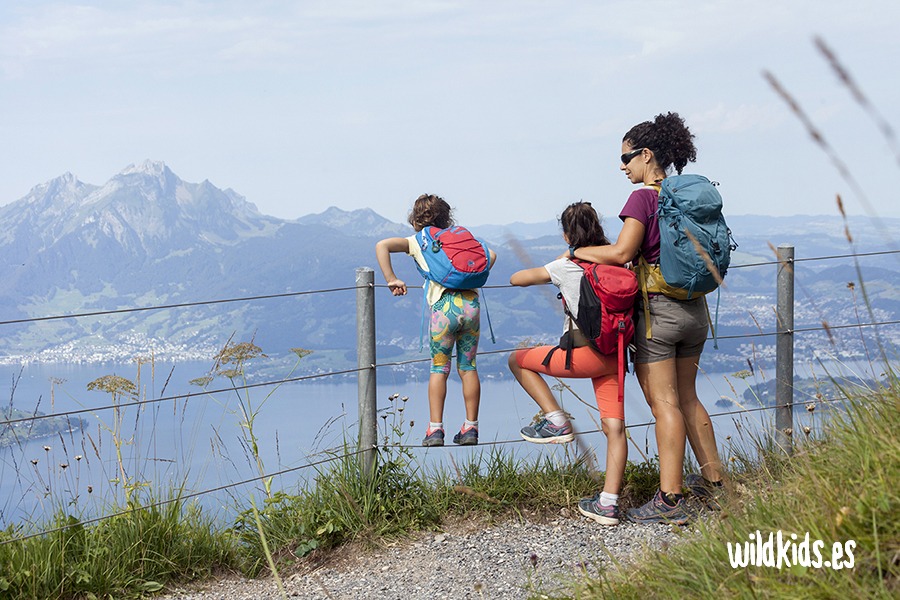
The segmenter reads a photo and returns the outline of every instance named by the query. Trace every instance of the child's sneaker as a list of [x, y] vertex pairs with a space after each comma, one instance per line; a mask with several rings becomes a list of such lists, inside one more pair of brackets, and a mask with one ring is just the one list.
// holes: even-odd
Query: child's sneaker
[[603, 525], [613, 526], [619, 524], [620, 520], [619, 506], [615, 505], [604, 506], [600, 504], [600, 493], [597, 493], [594, 497], [581, 499], [578, 504], [578, 509], [581, 514]]
[[563, 426], [555, 426], [546, 419], [541, 419], [537, 424], [528, 426], [521, 429], [520, 433], [523, 438], [528, 441], [541, 444], [550, 443], [566, 443], [571, 442], [574, 438], [574, 433], [570, 423], [567, 421]]
[[429, 429], [426, 431], [426, 435], [421, 444], [426, 447], [437, 446], [443, 446], [445, 434], [443, 428], [438, 428], [433, 430]]
[[687, 503], [682, 496], [674, 506], [670, 506], [665, 503], [662, 492], [658, 490], [655, 496], [644, 505], [636, 509], [627, 510], [627, 516], [630, 521], [637, 523], [664, 523], [684, 525], [694, 520], [695, 516], [689, 510]]
[[453, 438], [453, 443], [459, 445], [478, 445], [478, 428], [473, 426], [466, 429], [461, 429]]

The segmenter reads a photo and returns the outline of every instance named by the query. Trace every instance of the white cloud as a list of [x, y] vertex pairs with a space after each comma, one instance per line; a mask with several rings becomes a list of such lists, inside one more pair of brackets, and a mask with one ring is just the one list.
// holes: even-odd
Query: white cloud
[[765, 104], [742, 104], [734, 106], [728, 106], [723, 103], [719, 103], [702, 112], [695, 112], [685, 116], [696, 133], [733, 134], [749, 131], [770, 130], [779, 126], [784, 120], [784, 110], [773, 102]]

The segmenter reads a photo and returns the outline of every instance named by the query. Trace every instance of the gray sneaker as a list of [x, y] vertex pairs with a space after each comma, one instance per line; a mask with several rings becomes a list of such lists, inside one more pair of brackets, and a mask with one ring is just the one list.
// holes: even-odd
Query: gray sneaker
[[620, 520], [620, 514], [618, 505], [604, 506], [600, 504], [600, 493], [597, 493], [594, 497], [581, 499], [578, 504], [578, 509], [581, 514], [603, 525], [613, 526], [619, 524]]
[[627, 510], [627, 516], [630, 521], [637, 523], [664, 523], [680, 525], [684, 525], [694, 520], [696, 516], [692, 513], [683, 497], [673, 506], [666, 505], [662, 492], [658, 490], [655, 496], [641, 507]]
[[574, 440], [574, 433], [570, 423], [567, 421], [563, 426], [555, 426], [546, 419], [541, 419], [537, 424], [528, 426], [521, 429], [520, 433], [523, 438], [528, 441], [541, 444], [552, 443], [567, 443]]
[[422, 442], [422, 446], [428, 447], [439, 446], [443, 446], [444, 444], [445, 433], [443, 429], [439, 428], [432, 430], [426, 430], [426, 435]]
[[471, 427], [464, 431], [461, 428], [460, 432], [456, 433], [453, 438], [453, 443], [459, 445], [478, 445], [478, 431], [477, 427]]

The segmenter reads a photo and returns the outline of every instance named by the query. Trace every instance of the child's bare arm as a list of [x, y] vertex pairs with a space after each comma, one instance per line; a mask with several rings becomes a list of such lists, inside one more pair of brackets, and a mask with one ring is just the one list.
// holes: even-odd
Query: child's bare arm
[[550, 274], [545, 267], [536, 267], [515, 272], [510, 278], [510, 284], [521, 287], [549, 283], [551, 280]]
[[406, 238], [395, 237], [384, 239], [378, 242], [375, 247], [377, 261], [384, 277], [393, 295], [398, 296], [407, 294], [407, 289], [406, 284], [396, 276], [393, 270], [390, 255], [391, 253], [400, 252], [407, 253], [410, 244]]

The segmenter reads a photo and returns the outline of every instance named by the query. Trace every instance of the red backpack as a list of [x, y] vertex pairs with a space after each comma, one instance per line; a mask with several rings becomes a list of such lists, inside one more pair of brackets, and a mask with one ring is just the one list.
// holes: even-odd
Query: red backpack
[[[618, 365], [619, 401], [624, 401], [624, 377], [626, 362], [625, 350], [635, 334], [633, 316], [635, 300], [639, 289], [637, 277], [633, 271], [623, 267], [572, 260], [584, 270], [581, 282], [577, 318], [572, 316], [563, 299], [564, 310], [572, 318], [579, 329], [597, 351], [605, 355], [617, 353]], [[571, 356], [572, 344], [568, 342], [566, 362], [566, 369], [571, 368]], [[549, 363], [552, 352], [545, 358], [544, 365]]]

